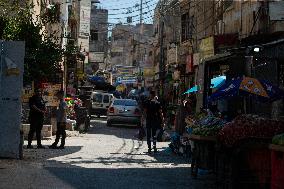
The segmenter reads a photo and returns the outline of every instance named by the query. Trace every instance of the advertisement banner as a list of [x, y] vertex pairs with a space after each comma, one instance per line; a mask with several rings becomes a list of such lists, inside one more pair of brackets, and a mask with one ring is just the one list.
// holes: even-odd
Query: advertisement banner
[[204, 61], [203, 60], [212, 56], [214, 56], [214, 37], [207, 37], [209, 38], [205, 38], [201, 40], [199, 47], [199, 52], [200, 62]]
[[90, 20], [91, 10], [91, 6], [87, 7], [89, 6], [81, 6], [80, 9], [80, 19], [79, 32], [79, 36], [83, 37], [85, 36], [89, 36], [90, 34]]

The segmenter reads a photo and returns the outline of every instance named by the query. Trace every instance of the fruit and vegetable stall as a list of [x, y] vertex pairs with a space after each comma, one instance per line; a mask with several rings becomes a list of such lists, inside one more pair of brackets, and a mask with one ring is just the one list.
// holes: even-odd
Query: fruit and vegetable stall
[[267, 189], [265, 188], [277, 189], [284, 188], [284, 121], [269, 119], [254, 115], [243, 115], [237, 116], [232, 122], [227, 122], [220, 117], [214, 115], [209, 111], [202, 111], [204, 112], [186, 118], [188, 137], [192, 142], [192, 176], [197, 177], [199, 169], [211, 170], [216, 176], [216, 183], [219, 188], [250, 188]]

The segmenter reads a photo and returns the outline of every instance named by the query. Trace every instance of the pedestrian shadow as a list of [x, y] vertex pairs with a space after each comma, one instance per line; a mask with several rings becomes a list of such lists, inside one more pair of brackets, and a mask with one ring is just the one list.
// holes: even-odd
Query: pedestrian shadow
[[48, 149], [50, 148], [44, 149], [24, 149], [23, 154], [23, 160], [26, 161], [37, 161], [41, 162], [50, 159], [67, 155], [72, 154], [78, 152], [82, 149], [82, 146], [66, 146], [65, 149]]

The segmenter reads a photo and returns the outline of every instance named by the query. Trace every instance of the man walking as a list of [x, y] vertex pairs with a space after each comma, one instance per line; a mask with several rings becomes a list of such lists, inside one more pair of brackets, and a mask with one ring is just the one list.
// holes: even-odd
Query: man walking
[[30, 130], [28, 136], [28, 143], [27, 147], [28, 149], [32, 149], [33, 148], [32, 144], [31, 146], [33, 138], [35, 132], [36, 134], [37, 144], [37, 148], [44, 148], [41, 143], [41, 131], [43, 127], [44, 117], [44, 115], [46, 111], [45, 103], [42, 97], [42, 93], [39, 89], [35, 89], [35, 93], [29, 100], [29, 104], [30, 110], [29, 114]]
[[155, 93], [156, 92], [152, 91], [150, 93], [150, 99], [145, 103], [146, 121], [147, 137], [148, 153], [151, 153], [152, 148], [151, 143], [151, 137], [153, 141], [153, 148], [154, 152], [157, 152], [156, 143], [156, 136], [157, 128], [158, 130], [161, 126], [161, 121], [159, 120], [163, 120], [163, 116], [162, 111], [160, 104], [155, 97]]
[[[60, 102], [59, 101], [59, 106], [58, 106], [56, 114], [57, 124], [56, 138], [54, 143], [50, 146], [48, 147], [52, 149], [58, 149], [56, 148], [63, 149], [64, 149], [65, 143], [66, 133], [65, 128], [66, 130], [66, 124], [67, 118], [66, 113], [67, 105], [65, 101], [64, 100], [64, 91], [59, 91], [56, 96], [57, 96]], [[61, 144], [58, 148], [57, 145], [59, 142], [61, 136]]]

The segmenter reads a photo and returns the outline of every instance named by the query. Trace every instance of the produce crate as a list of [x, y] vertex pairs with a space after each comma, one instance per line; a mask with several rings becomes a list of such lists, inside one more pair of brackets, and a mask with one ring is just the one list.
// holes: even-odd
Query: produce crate
[[238, 145], [231, 148], [226, 148], [222, 146], [218, 145], [216, 152], [216, 161], [217, 187], [219, 189], [270, 189], [271, 171], [271, 155], [270, 151], [268, 147], [269, 145], [267, 139], [247, 139], [238, 144]]
[[198, 169], [214, 170], [215, 166], [215, 153], [216, 137], [207, 137], [195, 135], [189, 135], [189, 139], [193, 141], [194, 143], [192, 151], [192, 157], [191, 170], [191, 174], [193, 177], [197, 177]]
[[274, 145], [270, 145], [271, 153], [271, 175], [271, 189], [284, 189], [284, 146]]

